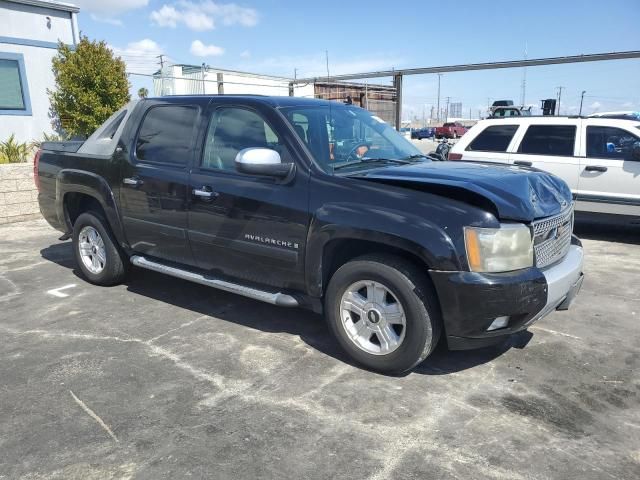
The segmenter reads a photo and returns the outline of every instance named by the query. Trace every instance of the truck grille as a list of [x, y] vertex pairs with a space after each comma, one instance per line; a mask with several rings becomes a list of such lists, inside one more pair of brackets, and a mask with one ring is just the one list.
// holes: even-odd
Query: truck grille
[[571, 244], [571, 238], [573, 229], [574, 217], [573, 204], [571, 206], [558, 215], [536, 221], [532, 223], [534, 239], [534, 250], [536, 266], [542, 268], [550, 265], [563, 258], [567, 253]]

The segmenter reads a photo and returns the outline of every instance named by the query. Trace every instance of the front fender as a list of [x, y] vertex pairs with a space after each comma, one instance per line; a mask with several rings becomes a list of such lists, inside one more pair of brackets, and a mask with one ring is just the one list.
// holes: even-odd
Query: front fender
[[64, 209], [64, 198], [67, 193], [80, 193], [85, 194], [94, 198], [100, 203], [104, 211], [112, 231], [120, 245], [126, 246], [126, 240], [117, 205], [113, 192], [106, 180], [102, 177], [96, 174], [86, 171], [74, 169], [62, 169], [57, 173], [56, 190], [56, 211], [60, 222], [70, 228]]
[[321, 296], [323, 291], [323, 259], [325, 248], [329, 242], [338, 239], [346, 239], [363, 240], [401, 249], [419, 257], [430, 269], [445, 270], [460, 270], [461, 266], [454, 244], [444, 229], [419, 216], [405, 212], [377, 207], [365, 204], [351, 203], [336, 203], [325, 205], [316, 211], [311, 221], [307, 241], [305, 277], [309, 293], [314, 296]]

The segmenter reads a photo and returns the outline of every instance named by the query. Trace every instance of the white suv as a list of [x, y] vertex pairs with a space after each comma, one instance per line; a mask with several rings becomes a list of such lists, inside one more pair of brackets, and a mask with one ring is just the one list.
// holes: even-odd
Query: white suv
[[453, 146], [449, 155], [449, 160], [496, 162], [535, 167], [552, 173], [563, 179], [570, 187], [576, 200], [576, 210], [580, 211], [635, 216], [640, 218], [640, 121], [601, 118], [555, 117], [514, 117], [482, 120], [474, 126]]

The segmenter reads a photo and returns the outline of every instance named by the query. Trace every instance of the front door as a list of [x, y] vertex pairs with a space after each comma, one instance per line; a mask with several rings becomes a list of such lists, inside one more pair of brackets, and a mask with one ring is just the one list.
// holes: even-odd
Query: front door
[[639, 137], [625, 129], [596, 124], [587, 126], [585, 133], [586, 143], [585, 155], [581, 160], [581, 167], [577, 197], [579, 210], [625, 215], [640, 216], [640, 162], [632, 156], [634, 144], [640, 141]]
[[[560, 124], [539, 123], [529, 125], [522, 137], [516, 150], [510, 154], [510, 162], [517, 165], [531, 166], [549, 172], [563, 179], [575, 194], [578, 187], [579, 167], [579, 159], [578, 154], [579, 144], [575, 141], [579, 138], [577, 134], [580, 124], [578, 119], [570, 119]], [[518, 136], [522, 135], [518, 131]]]
[[[194, 166], [190, 180], [192, 195], [189, 217], [189, 237], [196, 262], [200, 268], [232, 277], [283, 288], [301, 289], [304, 284], [304, 250], [309, 219], [308, 208], [308, 173], [298, 160], [290, 142], [277, 132], [287, 128], [282, 119], [269, 109], [262, 110], [258, 103], [252, 107], [234, 104], [232, 99], [218, 99], [211, 105], [210, 118], [201, 161]], [[295, 162], [298, 167], [294, 178], [285, 183], [273, 178], [241, 174], [235, 169], [235, 158], [240, 150], [252, 147], [270, 148], [278, 151], [284, 163]]]
[[192, 265], [193, 261], [187, 239], [188, 203], [188, 178], [200, 108], [195, 105], [182, 105], [159, 102], [150, 106], [143, 114], [141, 125], [133, 140], [131, 151], [125, 152], [127, 160], [123, 165], [122, 186], [120, 196], [121, 212], [128, 243], [135, 252], [161, 259]]

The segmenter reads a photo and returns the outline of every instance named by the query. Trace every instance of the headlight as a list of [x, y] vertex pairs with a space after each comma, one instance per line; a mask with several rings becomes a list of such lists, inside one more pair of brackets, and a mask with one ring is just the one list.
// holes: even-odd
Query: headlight
[[468, 262], [471, 271], [478, 272], [505, 272], [533, 266], [533, 245], [530, 228], [522, 224], [503, 224], [498, 229], [488, 228], [465, 227], [465, 243]]

